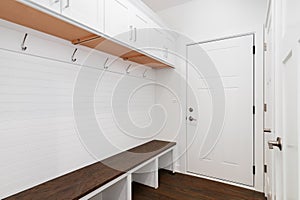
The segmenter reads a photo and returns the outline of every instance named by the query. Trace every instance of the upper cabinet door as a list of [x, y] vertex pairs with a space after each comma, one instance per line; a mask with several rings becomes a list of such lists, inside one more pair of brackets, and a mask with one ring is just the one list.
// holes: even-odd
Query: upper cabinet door
[[63, 15], [84, 25], [92, 28], [97, 30], [98, 31], [103, 32], [104, 26], [104, 0], [87, 0], [89, 1], [83, 0], [61, 0], [62, 12]]
[[165, 38], [164, 31], [160, 28], [152, 28], [150, 29], [150, 33], [151, 43], [149, 45], [151, 48], [152, 49], [148, 52], [152, 55], [161, 59], [164, 59], [165, 51], [166, 47], [165, 46]]
[[118, 40], [121, 40], [122, 42], [129, 43], [134, 40], [134, 26], [129, 23], [130, 17], [130, 5], [127, 1], [123, 0], [106, 0], [105, 3], [105, 32], [108, 36], [113, 37], [114, 37]]
[[149, 31], [150, 23], [150, 19], [145, 15], [143, 13], [136, 9], [133, 9], [131, 13], [131, 20], [130, 20], [133, 27], [133, 38], [131, 42], [132, 45], [137, 48], [141, 48], [142, 50], [148, 47], [149, 46], [150, 38]]
[[173, 65], [175, 64], [175, 60], [176, 56], [175, 54], [176, 48], [175, 50], [176, 46], [175, 45], [176, 41], [173, 37], [168, 35], [167, 33], [165, 37], [164, 43], [163, 50], [164, 48], [163, 55], [163, 60], [164, 60], [168, 63]]
[[60, 6], [61, 0], [26, 0], [29, 2], [36, 4], [40, 6], [48, 9], [55, 12], [60, 13]]

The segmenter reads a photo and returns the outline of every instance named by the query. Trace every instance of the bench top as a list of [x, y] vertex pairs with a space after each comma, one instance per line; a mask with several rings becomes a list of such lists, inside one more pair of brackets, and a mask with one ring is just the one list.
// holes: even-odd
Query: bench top
[[137, 166], [176, 145], [177, 143], [154, 140], [120, 153], [106, 159], [72, 172], [39, 185], [14, 195], [5, 199], [8, 200], [12, 200], [16, 199], [20, 200], [48, 199], [46, 200], [55, 199], [78, 199], [88, 194], [109, 182], [124, 174]]

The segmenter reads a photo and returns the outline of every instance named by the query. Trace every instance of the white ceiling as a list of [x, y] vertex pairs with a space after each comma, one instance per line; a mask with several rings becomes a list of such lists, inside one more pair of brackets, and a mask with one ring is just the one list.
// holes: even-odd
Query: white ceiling
[[149, 6], [152, 10], [156, 12], [172, 7], [189, 2], [190, 1], [192, 0], [142, 0], [145, 4]]

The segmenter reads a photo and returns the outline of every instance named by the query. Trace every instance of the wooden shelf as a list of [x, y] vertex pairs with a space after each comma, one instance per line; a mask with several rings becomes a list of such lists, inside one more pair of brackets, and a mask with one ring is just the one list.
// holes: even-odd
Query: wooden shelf
[[0, 0], [0, 17], [5, 20], [45, 33], [67, 40], [71, 42], [75, 45], [78, 44], [94, 49], [119, 57], [125, 60], [127, 60], [143, 65], [158, 69], [163, 68], [173, 68], [173, 67], [161, 61], [144, 54], [125, 45], [119, 43], [110, 39], [97, 35], [86, 30], [78, 26], [74, 25], [55, 17], [30, 7], [18, 2], [14, 0]]

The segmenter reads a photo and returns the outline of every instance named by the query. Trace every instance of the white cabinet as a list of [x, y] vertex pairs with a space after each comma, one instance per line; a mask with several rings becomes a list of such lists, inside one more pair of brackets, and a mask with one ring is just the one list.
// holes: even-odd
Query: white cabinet
[[149, 26], [150, 19], [140, 11], [137, 9], [133, 9], [131, 13], [131, 18], [130, 22], [133, 28], [133, 37], [131, 41], [130, 42], [134, 47], [143, 49], [148, 47], [150, 40], [149, 30], [150, 24]]
[[163, 58], [165, 54], [164, 50], [166, 49], [165, 46], [165, 38], [163, 30], [159, 28], [151, 28], [150, 33], [151, 42], [149, 46], [151, 47], [151, 49], [148, 53], [161, 59], [163, 59]]
[[60, 13], [60, 6], [61, 0], [26, 0], [29, 2], [36, 4], [40, 6], [48, 9], [55, 12]]
[[125, 0], [105, 0], [105, 33], [109, 36], [114, 37], [119, 40], [134, 47], [139, 48], [147, 47], [149, 43], [149, 36], [147, 28], [149, 27], [149, 21], [148, 17], [132, 5], [132, 4]]
[[152, 27], [149, 31], [151, 33], [149, 33], [151, 41], [148, 46], [152, 49], [147, 51], [150, 54], [170, 64], [174, 65], [175, 63], [175, 56], [172, 52], [176, 51], [175, 50], [175, 42], [176, 42], [172, 35], [168, 34], [168, 32], [155, 23], [154, 24], [153, 22]]
[[102, 32], [104, 28], [104, 0], [90, 0], [86, 1], [80, 0], [61, 0], [61, 2], [62, 14], [67, 17], [82, 24], [95, 29]]
[[174, 38], [170, 35], [169, 36], [166, 32], [164, 39], [163, 53], [162, 57], [163, 55], [163, 60], [164, 60], [168, 63], [172, 64], [173, 66], [175, 63], [175, 59], [176, 55], [174, 54], [175, 52], [175, 42], [176, 42]]
[[82, 0], [21, 0], [58, 13], [67, 18], [77, 23], [93, 29], [99, 32], [104, 33], [108, 36], [115, 39], [117, 41], [121, 41], [129, 46], [134, 47], [166, 62], [174, 65], [174, 57], [169, 51], [173, 51], [174, 41], [163, 29], [141, 10], [133, 4], [127, 0], [90, 0], [86, 1]]
[[105, 3], [105, 33], [109, 36], [113, 37], [123, 42], [128, 43], [133, 40], [134, 34], [134, 28], [130, 23], [130, 5], [127, 1], [123, 0], [106, 0]]
[[104, 0], [90, 0], [86, 1], [80, 0], [24, 0], [25, 2], [29, 2], [39, 6], [61, 14], [72, 20], [76, 22], [78, 22], [86, 26], [94, 29], [100, 32], [103, 32], [104, 28]]

